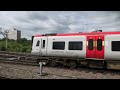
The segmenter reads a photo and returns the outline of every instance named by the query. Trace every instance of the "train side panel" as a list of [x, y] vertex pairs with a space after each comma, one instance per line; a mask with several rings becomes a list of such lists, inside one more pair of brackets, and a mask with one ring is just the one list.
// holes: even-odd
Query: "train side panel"
[[41, 37], [34, 37], [32, 47], [32, 49], [31, 53], [36, 55], [40, 55], [41, 50], [40, 46], [41, 48]]
[[[61, 37], [57, 36], [51, 36], [53, 37], [48, 37], [48, 43], [47, 52], [47, 56], [53, 56], [68, 57], [82, 58], [86, 58], [86, 36], [61, 36], [63, 37], [59, 36]], [[65, 47], [63, 50], [60, 50], [54, 49], [54, 47], [53, 43], [56, 44], [54, 43], [58, 44], [55, 42], [59, 42], [58, 45], [61, 41], [63, 43], [64, 41]], [[74, 41], [77, 45], [77, 43], [83, 46], [80, 46], [80, 50], [69, 50], [70, 46], [69, 48], [69, 43], [70, 45], [74, 43]], [[72, 46], [71, 47], [72, 49]]]
[[106, 35], [105, 38], [105, 59], [108, 60], [120, 60], [120, 35]]

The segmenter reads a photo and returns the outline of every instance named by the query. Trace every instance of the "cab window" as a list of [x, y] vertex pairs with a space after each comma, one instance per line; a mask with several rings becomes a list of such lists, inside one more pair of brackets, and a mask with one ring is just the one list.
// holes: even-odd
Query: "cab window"
[[39, 46], [40, 42], [39, 39], [36, 44], [36, 46]]

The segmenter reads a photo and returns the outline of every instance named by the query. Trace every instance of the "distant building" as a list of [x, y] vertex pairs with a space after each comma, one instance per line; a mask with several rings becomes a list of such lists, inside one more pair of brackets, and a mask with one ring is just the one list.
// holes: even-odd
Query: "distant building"
[[21, 39], [21, 31], [14, 29], [10, 30], [8, 32], [8, 39], [18, 40]]

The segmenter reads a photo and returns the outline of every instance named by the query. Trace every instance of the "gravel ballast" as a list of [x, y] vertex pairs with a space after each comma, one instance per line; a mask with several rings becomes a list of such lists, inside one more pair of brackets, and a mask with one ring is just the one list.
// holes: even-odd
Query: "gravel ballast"
[[104, 73], [100, 72], [95, 73], [91, 70], [88, 71], [88, 72], [85, 70], [79, 69], [81, 70], [70, 69], [58, 68], [48, 67], [44, 67], [43, 65], [43, 74], [46, 74], [42, 76], [40, 76], [39, 71], [39, 66], [22, 65], [16, 64], [0, 63], [0, 76], [3, 77], [9, 78], [12, 79], [120, 79], [120, 71], [118, 72], [117, 73], [117, 74], [106, 72], [108, 73]]

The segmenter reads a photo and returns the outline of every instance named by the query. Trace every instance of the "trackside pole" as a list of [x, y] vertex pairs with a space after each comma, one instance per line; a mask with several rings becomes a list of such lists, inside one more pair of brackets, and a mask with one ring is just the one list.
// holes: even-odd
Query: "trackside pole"
[[47, 64], [43, 62], [39, 62], [39, 67], [40, 65], [39, 70], [40, 77], [41, 76], [45, 76], [49, 74], [46, 73], [43, 74], [42, 72], [43, 70], [43, 65], [45, 65]]
[[42, 62], [39, 62], [40, 68], [40, 76], [42, 76]]

